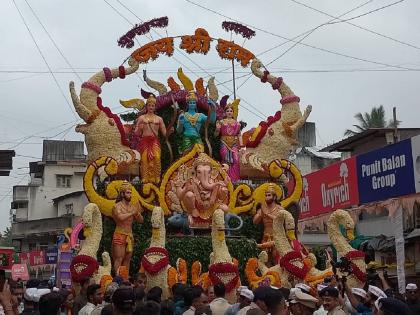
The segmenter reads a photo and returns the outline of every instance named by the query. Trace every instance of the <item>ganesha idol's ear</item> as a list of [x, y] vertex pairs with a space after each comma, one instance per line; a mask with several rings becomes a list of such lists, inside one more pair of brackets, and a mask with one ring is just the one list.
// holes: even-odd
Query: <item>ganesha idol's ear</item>
[[212, 168], [211, 173], [210, 171], [210, 176], [212, 179], [216, 179], [218, 177], [219, 173], [219, 169], [217, 168]]

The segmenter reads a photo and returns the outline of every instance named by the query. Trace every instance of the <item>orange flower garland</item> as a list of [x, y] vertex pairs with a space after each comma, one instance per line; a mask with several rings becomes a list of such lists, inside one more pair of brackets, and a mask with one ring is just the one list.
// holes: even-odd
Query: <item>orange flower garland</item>
[[118, 273], [117, 271], [118, 276], [120, 276], [124, 281], [128, 281], [129, 277], [128, 270], [126, 266], [120, 266], [118, 269]]
[[167, 281], [169, 289], [172, 289], [172, 286], [178, 282], [177, 270], [173, 267], [169, 267], [167, 273]]
[[187, 270], [187, 264], [185, 260], [181, 258], [178, 258], [176, 263], [177, 265], [177, 270], [178, 282], [181, 283], [185, 284], [187, 281], [187, 275], [188, 277]]
[[102, 292], [105, 293], [106, 290], [109, 284], [113, 281], [113, 277], [110, 275], [105, 275], [101, 277], [100, 284]]

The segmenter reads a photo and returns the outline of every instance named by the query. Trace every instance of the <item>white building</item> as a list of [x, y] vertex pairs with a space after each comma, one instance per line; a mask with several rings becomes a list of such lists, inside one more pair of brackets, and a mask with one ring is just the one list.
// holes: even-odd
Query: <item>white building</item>
[[30, 174], [31, 178], [28, 185], [13, 186], [13, 201], [11, 205], [12, 221], [12, 234], [13, 244], [18, 251], [39, 250], [48, 248], [55, 244], [57, 235], [63, 232], [65, 228], [73, 226], [77, 217], [81, 215], [84, 207], [88, 202], [83, 191], [83, 178], [86, 167], [83, 142], [70, 141], [43, 140], [43, 156], [42, 161], [29, 163]]

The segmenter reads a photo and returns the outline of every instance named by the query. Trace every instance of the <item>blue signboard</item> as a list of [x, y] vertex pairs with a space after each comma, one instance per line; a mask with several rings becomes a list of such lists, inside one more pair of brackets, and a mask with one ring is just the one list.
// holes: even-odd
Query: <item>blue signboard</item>
[[58, 253], [57, 248], [50, 248], [45, 251], [45, 263], [48, 264], [55, 264], [57, 263]]
[[360, 203], [367, 203], [404, 195], [410, 194], [415, 192], [415, 186], [413, 170], [412, 152], [411, 145], [411, 140], [407, 139], [396, 144], [385, 147], [356, 157], [357, 163], [358, 186]]

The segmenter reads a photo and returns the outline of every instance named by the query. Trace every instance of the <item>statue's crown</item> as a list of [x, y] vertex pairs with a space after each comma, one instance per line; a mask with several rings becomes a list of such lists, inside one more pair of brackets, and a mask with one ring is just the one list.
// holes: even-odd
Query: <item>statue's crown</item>
[[197, 101], [197, 98], [196, 93], [192, 90], [188, 92], [186, 99], [187, 103], [189, 101]]
[[124, 192], [131, 189], [131, 187], [130, 183], [126, 180], [124, 180], [120, 187], [119, 191], [122, 192]]
[[276, 189], [276, 185], [273, 183], [269, 183], [271, 184], [268, 184], [266, 191], [267, 192], [274, 193], [272, 194], [277, 195]]
[[193, 163], [194, 167], [196, 167], [198, 165], [212, 165], [212, 160], [208, 155], [204, 153], [200, 153]]
[[152, 94], [148, 97], [147, 102], [147, 104], [153, 103], [151, 104], [156, 104], [156, 99], [154, 95]]

